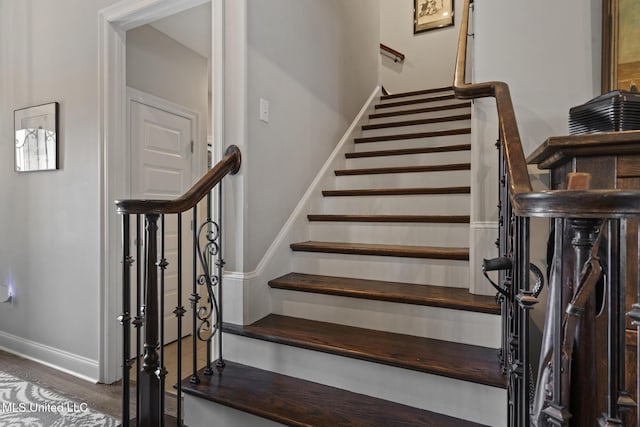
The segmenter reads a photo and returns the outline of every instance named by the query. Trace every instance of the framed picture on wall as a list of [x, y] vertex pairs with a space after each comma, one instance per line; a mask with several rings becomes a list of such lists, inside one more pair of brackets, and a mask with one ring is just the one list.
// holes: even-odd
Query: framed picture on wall
[[414, 0], [414, 34], [427, 31], [454, 25], [454, 0]]
[[14, 111], [14, 145], [15, 171], [20, 172], [54, 170], [58, 169], [58, 112], [59, 106], [57, 102], [25, 108]]
[[637, 91], [640, 87], [640, 28], [640, 2], [636, 0], [603, 0], [603, 30], [602, 45], [603, 49], [602, 66], [602, 92], [605, 93], [614, 90]]

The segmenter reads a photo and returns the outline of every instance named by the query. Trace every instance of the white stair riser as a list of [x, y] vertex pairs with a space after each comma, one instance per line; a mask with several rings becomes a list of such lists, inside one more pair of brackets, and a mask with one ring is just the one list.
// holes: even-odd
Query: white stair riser
[[362, 130], [361, 135], [363, 137], [372, 137], [390, 135], [415, 133], [430, 132], [449, 130], [466, 128], [470, 128], [470, 120], [455, 120], [451, 121], [431, 123], [418, 125], [404, 126], [366, 130]]
[[506, 426], [506, 391], [502, 389], [429, 374], [422, 373], [319, 352], [292, 347], [233, 335], [224, 334], [225, 357], [230, 360], [287, 375], [420, 408], [496, 427]]
[[[369, 118], [368, 124], [374, 124], [394, 122], [411, 120], [415, 120], [432, 118], [449, 116], [454, 115], [471, 114], [471, 110], [470, 107], [461, 107], [444, 110], [441, 110], [409, 114], [396, 115], [388, 117], [379, 117]], [[367, 117], [380, 113], [380, 111], [375, 111], [371, 110]], [[408, 107], [404, 111], [415, 109]], [[418, 106], [416, 109], [425, 107]]]
[[471, 159], [470, 150], [462, 150], [458, 151], [441, 152], [405, 155], [387, 156], [352, 158], [346, 159], [346, 169], [372, 168], [381, 167], [415, 166], [422, 165], [450, 164], [455, 163], [470, 163]]
[[403, 334], [493, 348], [500, 347], [500, 317], [496, 315], [435, 307], [431, 307], [318, 294], [274, 289], [272, 293], [272, 301], [273, 313], [294, 317]]
[[[215, 427], [279, 427], [285, 425], [222, 405], [203, 399], [189, 395], [184, 395], [184, 426], [204, 426], [215, 425]], [[213, 420], [215, 420], [215, 424], [212, 424]]]
[[407, 245], [469, 247], [469, 224], [400, 223], [361, 223], [339, 222], [314, 222], [310, 222], [309, 239], [315, 241], [328, 241], [335, 242]]
[[[412, 95], [397, 97], [398, 98], [383, 99], [380, 97], [377, 102], [379, 104], [389, 103], [392, 102], [407, 101], [417, 99], [423, 99], [428, 97], [447, 96], [454, 94], [453, 90], [448, 89], [450, 90], [446, 90], [418, 95]], [[400, 93], [396, 94], [391, 95], [400, 95]]]
[[292, 270], [312, 274], [366, 279], [375, 280], [404, 282], [408, 283], [437, 285], [451, 287], [469, 288], [469, 261], [407, 258], [363, 255], [303, 252], [295, 251], [292, 257]]
[[341, 190], [346, 189], [373, 188], [396, 188], [419, 187], [470, 186], [470, 170], [461, 170], [459, 171], [445, 171], [423, 172], [399, 173], [374, 174], [366, 175], [354, 175], [336, 176], [335, 189]]
[[310, 208], [310, 212], [315, 213], [338, 214], [385, 214], [428, 215], [468, 215], [470, 210], [469, 202], [470, 198], [469, 194], [444, 194], [442, 195], [405, 195], [383, 196], [346, 196], [326, 197], [322, 198]]
[[450, 145], [469, 144], [469, 134], [461, 134], [459, 135], [448, 135], [425, 138], [393, 140], [386, 140], [373, 142], [357, 143], [353, 151], [357, 152], [379, 150], [398, 149], [441, 146]]
[[[374, 113], [380, 113], [389, 112], [402, 111], [420, 108], [424, 108], [440, 106], [445, 105], [455, 104], [461, 101], [457, 99], [447, 99], [445, 100], [431, 101], [418, 103], [414, 104], [380, 108], [375, 108]], [[382, 103], [382, 104], [387, 105], [402, 101], [400, 100], [390, 100]], [[420, 97], [420, 99], [427, 99], [428, 95], [424, 97]]]

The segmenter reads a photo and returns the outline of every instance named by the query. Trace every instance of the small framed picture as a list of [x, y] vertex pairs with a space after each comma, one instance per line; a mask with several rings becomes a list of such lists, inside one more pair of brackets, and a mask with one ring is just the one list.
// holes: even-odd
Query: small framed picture
[[454, 0], [414, 0], [414, 34], [422, 32], [450, 26], [454, 25]]
[[15, 165], [15, 171], [20, 172], [52, 170], [58, 169], [58, 107], [58, 102], [15, 110], [14, 115], [14, 129], [15, 143], [14, 147]]

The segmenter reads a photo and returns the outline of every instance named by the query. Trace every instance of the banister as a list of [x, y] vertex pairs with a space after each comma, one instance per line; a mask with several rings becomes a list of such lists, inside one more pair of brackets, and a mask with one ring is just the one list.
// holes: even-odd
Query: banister
[[203, 198], [228, 174], [234, 175], [238, 172], [241, 164], [241, 153], [239, 148], [234, 145], [230, 145], [227, 149], [223, 158], [183, 195], [173, 200], [144, 200], [140, 199], [120, 200], [115, 202], [118, 214], [172, 214], [184, 212], [193, 207]]
[[460, 99], [495, 98], [498, 115], [500, 136], [504, 146], [504, 154], [509, 185], [509, 193], [515, 213], [522, 216], [549, 217], [596, 218], [616, 218], [630, 216], [640, 216], [640, 191], [604, 190], [591, 190], [576, 192], [572, 190], [556, 190], [533, 192], [522, 145], [514, 109], [508, 85], [499, 81], [466, 84], [467, 39], [469, 23], [469, 11], [472, 0], [465, 0], [458, 44], [453, 87], [455, 96]]
[[394, 60], [394, 62], [403, 62], [405, 59], [405, 55], [402, 53], [382, 43], [380, 43], [380, 49], [388, 53], [393, 56]]

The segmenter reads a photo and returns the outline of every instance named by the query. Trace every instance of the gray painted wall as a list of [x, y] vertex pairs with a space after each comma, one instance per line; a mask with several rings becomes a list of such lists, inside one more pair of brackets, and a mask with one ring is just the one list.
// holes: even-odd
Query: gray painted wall
[[[275, 0], [269, 1], [247, 0], [245, 12], [238, 10], [239, 20], [246, 16], [246, 38], [226, 48], [227, 60], [246, 61], [246, 76], [242, 76], [236, 66], [232, 77], [227, 70], [225, 126], [227, 143], [244, 143], [242, 176], [245, 192], [243, 225], [237, 225], [238, 233], [227, 248], [234, 253], [229, 260], [228, 270], [253, 271], [315, 175], [378, 83], [379, 6], [376, 0]], [[261, 97], [270, 101], [270, 124], [259, 121], [258, 105]], [[226, 22], [236, 32], [242, 24], [236, 25], [229, 17]], [[244, 122], [235, 115], [239, 109], [246, 111]], [[242, 6], [232, 5], [228, 3], [227, 12]]]
[[414, 0], [380, 0], [380, 41], [390, 47], [400, 51], [407, 57], [403, 63], [394, 63], [393, 60], [383, 55], [381, 59], [381, 83], [392, 93], [438, 87], [448, 86], [452, 84], [460, 19], [462, 15], [461, 11], [463, 4], [462, 0], [455, 1], [455, 25], [449, 27], [413, 34], [413, 16]]
[[[0, 281], [14, 283], [16, 298], [14, 307], [0, 306], [0, 341], [3, 346], [40, 351], [45, 355], [58, 354], [64, 361], [47, 360], [51, 363], [76, 363], [83, 366], [66, 366], [88, 376], [97, 376], [101, 312], [100, 297], [100, 227], [101, 218], [100, 177], [101, 150], [100, 129], [98, 11], [115, 0], [26, 0], [22, 1], [0, 0], [0, 127], [4, 147], [0, 161]], [[60, 151], [61, 169], [57, 171], [15, 174], [11, 147], [13, 128], [13, 110], [53, 101], [60, 102]]]
[[[509, 83], [526, 156], [550, 136], [568, 134], [568, 108], [584, 103], [600, 93], [601, 29], [601, 1], [570, 0], [563, 2], [544, 0], [536, 2], [515, 2], [508, 0], [498, 0], [489, 2], [476, 2], [474, 17], [474, 82], [501, 80]], [[494, 147], [498, 126], [494, 101], [481, 100], [474, 103], [472, 129], [473, 165], [472, 180], [478, 190], [472, 190], [472, 221], [495, 221], [497, 216], [495, 205], [497, 185], [497, 155]], [[532, 260], [544, 270], [546, 266], [546, 239], [548, 235], [548, 220], [534, 219], [531, 226], [532, 246]], [[535, 325], [532, 335], [533, 340], [540, 339], [546, 301], [546, 290], [541, 296], [541, 301], [531, 313]], [[532, 166], [529, 173], [535, 173], [532, 180], [535, 190], [543, 190], [548, 183], [546, 172]]]
[[127, 32], [127, 85], [134, 88], [170, 101], [200, 113], [202, 122], [206, 122], [206, 118], [208, 107], [208, 60], [190, 49], [182, 45], [149, 25], [144, 25]]

